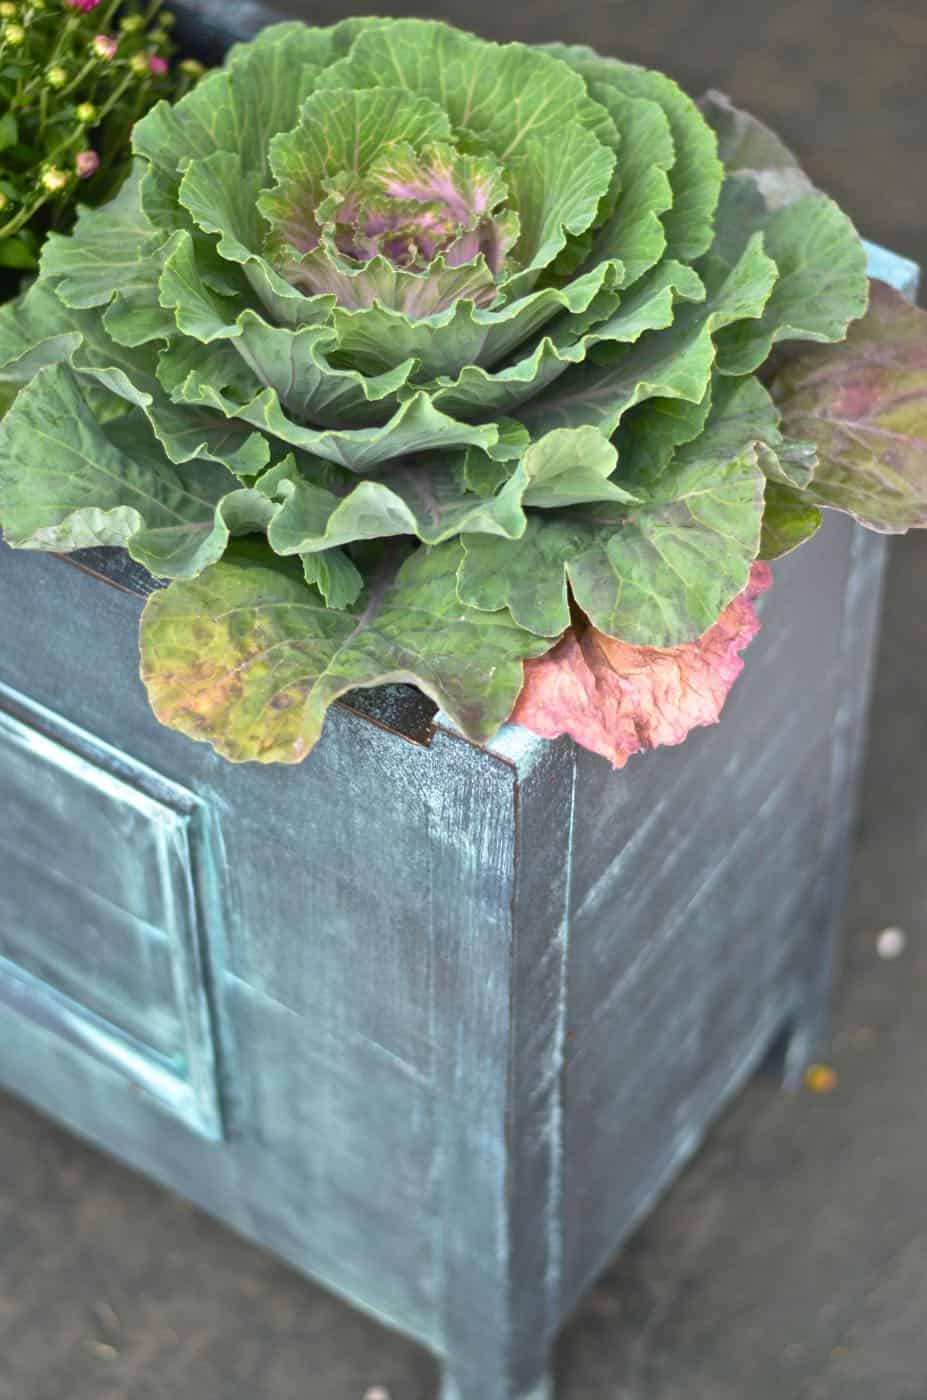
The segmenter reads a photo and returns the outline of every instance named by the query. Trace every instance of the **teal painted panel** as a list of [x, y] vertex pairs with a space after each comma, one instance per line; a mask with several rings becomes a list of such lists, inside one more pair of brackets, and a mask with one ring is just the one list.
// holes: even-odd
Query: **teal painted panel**
[[220, 1133], [213, 1044], [202, 953], [201, 910], [208, 908], [211, 878], [202, 802], [194, 795], [0, 685], [0, 790], [4, 796], [0, 829], [0, 1003], [38, 1021], [97, 1060], [110, 1064], [190, 1125], [212, 1137]]

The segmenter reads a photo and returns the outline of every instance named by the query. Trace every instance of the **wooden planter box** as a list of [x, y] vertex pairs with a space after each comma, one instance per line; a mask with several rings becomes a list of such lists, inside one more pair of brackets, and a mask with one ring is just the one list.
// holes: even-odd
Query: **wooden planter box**
[[[840, 923], [880, 592], [884, 542], [834, 515], [813, 542], [775, 567], [775, 585], [762, 604], [764, 627], [719, 726], [630, 764], [622, 774], [564, 740], [550, 745], [513, 726], [485, 749], [469, 744], [415, 693], [397, 687], [336, 705], [315, 754], [300, 768], [233, 766], [154, 721], [137, 675], [137, 626], [147, 579], [121, 553], [96, 551], [73, 563], [0, 547], [0, 1083], [146, 1174], [162, 1182], [444, 1358], [446, 1400], [546, 1400], [553, 1338], [579, 1297], [696, 1148], [712, 1119], [773, 1049], [793, 1084], [822, 1036]], [[914, 268], [875, 251], [879, 272], [912, 291]]]

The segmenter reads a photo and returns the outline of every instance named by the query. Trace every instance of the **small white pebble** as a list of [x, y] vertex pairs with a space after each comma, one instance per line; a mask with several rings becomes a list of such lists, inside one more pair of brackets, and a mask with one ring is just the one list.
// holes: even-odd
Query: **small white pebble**
[[379, 1385], [372, 1386], [364, 1393], [363, 1400], [391, 1400], [390, 1394], [386, 1388]]
[[878, 934], [876, 941], [876, 948], [879, 957], [886, 960], [898, 958], [904, 952], [906, 945], [906, 935], [902, 929], [894, 927], [888, 927]]

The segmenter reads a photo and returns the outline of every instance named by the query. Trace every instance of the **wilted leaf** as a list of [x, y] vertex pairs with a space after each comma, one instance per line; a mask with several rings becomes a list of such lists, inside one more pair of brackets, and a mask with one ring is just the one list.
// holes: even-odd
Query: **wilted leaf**
[[711, 629], [696, 642], [669, 649], [638, 647], [607, 637], [589, 625], [579, 635], [573, 627], [549, 654], [526, 662], [525, 685], [511, 719], [549, 740], [566, 733], [582, 746], [609, 759], [616, 769], [641, 750], [681, 743], [693, 728], [717, 722], [729, 691], [744, 666], [740, 654], [760, 629], [752, 601], [772, 583], [768, 565], [755, 563], [747, 589], [732, 602]]
[[782, 413], [784, 431], [793, 436], [815, 442], [820, 460], [804, 496], [809, 504], [832, 507], [849, 513], [873, 530], [895, 533], [927, 525], [927, 314], [881, 281], [873, 281], [869, 314], [851, 328], [845, 347], [811, 349], [790, 360], [774, 381], [773, 392]]

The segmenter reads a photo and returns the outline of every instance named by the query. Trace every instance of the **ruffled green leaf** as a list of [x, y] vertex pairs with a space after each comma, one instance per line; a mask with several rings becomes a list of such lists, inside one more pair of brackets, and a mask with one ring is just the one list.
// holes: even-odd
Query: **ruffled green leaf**
[[718, 338], [718, 365], [722, 372], [737, 375], [751, 373], [767, 359], [776, 342], [794, 340], [826, 342], [844, 340], [850, 321], [864, 314], [867, 302], [866, 251], [851, 222], [832, 200], [816, 193], [770, 213], [751, 175], [735, 175], [726, 180], [718, 213], [718, 251], [728, 259], [738, 253], [753, 229], [762, 232], [765, 248], [778, 267], [779, 275], [761, 318], [729, 326]]
[[59, 278], [57, 293], [67, 305], [78, 308], [106, 305], [116, 292], [130, 289], [144, 264], [147, 251], [165, 240], [166, 232], [155, 227], [140, 208], [139, 187], [145, 168], [142, 162], [135, 161], [130, 175], [115, 198], [101, 209], [85, 206], [81, 209], [73, 235], [51, 234], [45, 244], [41, 262], [41, 276]]
[[89, 409], [73, 372], [64, 364], [43, 368], [32, 383], [22, 390], [0, 428], [0, 514], [7, 542], [14, 547], [63, 551], [98, 545], [122, 545], [153, 574], [164, 577], [191, 577], [221, 557], [231, 532], [259, 528], [271, 514], [267, 501], [257, 493], [238, 490], [237, 480], [219, 465], [201, 462], [181, 470], [170, 463], [139, 412], [116, 420], [103, 429]]
[[509, 715], [523, 683], [523, 660], [543, 651], [550, 644], [516, 627], [507, 613], [487, 614], [462, 607], [454, 583], [462, 548], [455, 541], [432, 550], [419, 550], [398, 567], [390, 555], [352, 610], [324, 606], [315, 591], [284, 569], [245, 559], [218, 563], [193, 582], [175, 583], [148, 600], [142, 624], [142, 674], [157, 718], [196, 739], [208, 741], [232, 761], [299, 762], [319, 739], [328, 707], [349, 689], [393, 682], [414, 683], [432, 697], [474, 742], [486, 741]]
[[574, 68], [592, 87], [593, 95], [602, 87], [613, 87], [626, 97], [655, 102], [667, 117], [676, 153], [676, 159], [669, 174], [673, 195], [672, 207], [665, 212], [662, 219], [667, 239], [666, 254], [688, 263], [705, 252], [712, 242], [713, 218], [723, 178], [723, 167], [718, 159], [715, 136], [693, 101], [666, 75], [599, 55], [588, 47], [554, 44], [544, 46], [546, 50]]
[[620, 300], [616, 295], [604, 293], [592, 303], [584, 315], [561, 316], [538, 342], [530, 347], [530, 353], [499, 371], [490, 371], [476, 365], [466, 365], [455, 379], [439, 378], [432, 391], [432, 401], [445, 411], [463, 416], [515, 413], [526, 400], [542, 394], [572, 365], [581, 364], [596, 346], [636, 343], [646, 332], [671, 326], [676, 302], [682, 299], [701, 300], [706, 290], [693, 270], [667, 259]]
[[364, 89], [399, 86], [430, 99], [446, 111], [454, 129], [472, 132], [502, 160], [511, 160], [530, 141], [557, 143], [568, 123], [575, 121], [599, 134], [615, 138], [614, 129], [588, 95], [584, 81], [568, 67], [537, 48], [519, 44], [495, 45], [436, 21], [402, 19], [362, 32], [346, 57], [326, 70], [318, 85], [324, 88]]
[[311, 470], [300, 475], [291, 458], [275, 467], [260, 480], [257, 487], [280, 504], [268, 529], [269, 543], [279, 555], [304, 554], [359, 541], [410, 535], [432, 546], [466, 532], [491, 534], [515, 540], [524, 533], [527, 522], [524, 506], [551, 508], [595, 501], [631, 501], [634, 496], [610, 479], [617, 461], [614, 449], [592, 428], [554, 432], [530, 447], [512, 470], [483, 456], [484, 468], [497, 469], [491, 490], [479, 492], [472, 485], [478, 469], [473, 452], [410, 459], [392, 469], [387, 482], [365, 481], [340, 492], [314, 478]]
[[[402, 312], [380, 304], [359, 311], [338, 307], [331, 316], [338, 338], [340, 355], [367, 373], [378, 373], [412, 357], [418, 361], [418, 376], [425, 381], [453, 381], [467, 366], [491, 367], [524, 344], [534, 333], [559, 315], [584, 316], [617, 279], [616, 264], [605, 262], [564, 288], [544, 287], [497, 309], [477, 306], [471, 299], [461, 299], [445, 310], [410, 318]], [[418, 277], [421, 299], [416, 306], [417, 313], [428, 307], [428, 277]], [[448, 273], [463, 273], [465, 269], [449, 269]]]
[[170, 178], [178, 178], [189, 161], [221, 151], [235, 154], [239, 168], [267, 183], [270, 139], [296, 125], [303, 101], [310, 95], [323, 68], [318, 60], [329, 45], [325, 33], [305, 26], [298, 30], [288, 28], [268, 37], [259, 45], [241, 47], [227, 68], [210, 74], [173, 106], [162, 100], [134, 126], [132, 137], [133, 150]]
[[708, 259], [704, 269], [708, 295], [702, 303], [678, 308], [670, 329], [651, 331], [629, 348], [605, 347], [597, 365], [583, 364], [562, 375], [550, 391], [529, 401], [518, 414], [534, 435], [558, 427], [574, 427], [589, 423], [610, 438], [629, 409], [650, 398], [677, 398], [700, 404], [708, 387], [715, 358], [714, 336], [722, 327], [743, 318], [760, 316], [776, 280], [776, 266], [763, 250], [761, 236], [753, 236], [733, 271]]
[[700, 637], [745, 584], [759, 545], [765, 483], [752, 442], [764, 432], [762, 420], [752, 425], [745, 401], [759, 402], [749, 381], [732, 389], [720, 389], [703, 434], [678, 451], [668, 468], [654, 476], [646, 462], [619, 463], [619, 477], [638, 499], [631, 505], [578, 506], [568, 511], [532, 514], [525, 536], [516, 542], [502, 542], [483, 536], [464, 535], [465, 555], [457, 582], [461, 599], [472, 607], [508, 608], [520, 626], [551, 637], [569, 624], [568, 582], [578, 605], [602, 633], [639, 645], [670, 647]]

